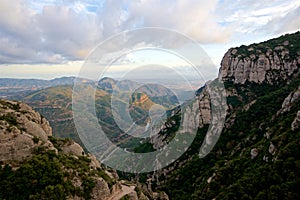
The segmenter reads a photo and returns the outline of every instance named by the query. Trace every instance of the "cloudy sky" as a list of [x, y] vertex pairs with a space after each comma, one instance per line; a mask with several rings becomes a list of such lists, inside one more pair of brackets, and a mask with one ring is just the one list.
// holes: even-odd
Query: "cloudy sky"
[[61, 76], [77, 75], [85, 60], [92, 50], [99, 44], [114, 35], [124, 31], [147, 27], [158, 27], [176, 31], [185, 35], [198, 42], [207, 53], [215, 65], [212, 71], [216, 76], [219, 63], [227, 49], [231, 47], [263, 41], [287, 33], [295, 32], [300, 29], [300, 0], [263, 0], [257, 1], [247, 0], [137, 0], [0, 0], [0, 77], [29, 78], [43, 78], [48, 79]]

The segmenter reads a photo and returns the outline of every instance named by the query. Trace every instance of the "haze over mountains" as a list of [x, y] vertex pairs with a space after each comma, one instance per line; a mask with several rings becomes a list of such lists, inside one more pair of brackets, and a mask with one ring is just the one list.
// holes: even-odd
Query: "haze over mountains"
[[[64, 138], [69, 137], [82, 144], [79, 138], [73, 121], [72, 106], [72, 93], [75, 77], [64, 77], [51, 80], [25, 79], [0, 79], [0, 88], [2, 98], [17, 100], [26, 102], [48, 119], [53, 129], [54, 136]], [[142, 83], [126, 80], [122, 81], [118, 81], [107, 77], [102, 79], [98, 83], [85, 79], [76, 79], [76, 81], [87, 86], [87, 90], [92, 89], [96, 87], [96, 102], [97, 114], [103, 129], [110, 137], [113, 141], [118, 143], [119, 140], [123, 140], [122, 136], [123, 131], [118, 128], [113, 118], [111, 106], [112, 94], [116, 100], [117, 104], [123, 104], [122, 101], [126, 101], [127, 96], [131, 95], [130, 105], [130, 114], [137, 123], [146, 125], [149, 118], [148, 113], [149, 108], [155, 104], [160, 104], [167, 110], [171, 109], [179, 104], [177, 97], [172, 91], [162, 86], [155, 84], [147, 84], [145, 87]], [[192, 94], [188, 95], [184, 91], [182, 99], [191, 98]]]
[[[73, 85], [75, 78], [76, 77], [64, 77], [60, 78], [56, 78], [51, 80], [33, 79], [18, 79], [4, 78], [0, 78], [0, 92], [1, 98], [7, 98], [11, 97], [13, 98], [16, 96], [21, 97], [26, 95], [32, 92], [46, 88], [51, 87], [62, 85]], [[91, 81], [84, 79], [77, 79], [78, 81], [82, 81], [82, 83], [86, 83], [91, 82]]]

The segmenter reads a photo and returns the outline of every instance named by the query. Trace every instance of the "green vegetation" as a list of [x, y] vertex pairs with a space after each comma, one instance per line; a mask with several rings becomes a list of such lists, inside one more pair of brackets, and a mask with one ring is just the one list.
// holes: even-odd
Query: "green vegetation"
[[[111, 188], [115, 183], [103, 170], [99, 169], [90, 170], [89, 167], [90, 159], [85, 156], [80, 156], [78, 159], [70, 155], [66, 155], [61, 152], [57, 154], [53, 151], [46, 151], [44, 147], [39, 147], [35, 149], [34, 154], [30, 160], [26, 161], [17, 169], [13, 170], [10, 166], [6, 165], [0, 168], [0, 199], [54, 199], [61, 200], [65, 199], [69, 196], [75, 196], [82, 197], [85, 199], [90, 199], [92, 190], [95, 185], [95, 181], [94, 177], [102, 177], [108, 183]], [[76, 187], [71, 183], [78, 178], [81, 182], [81, 187]], [[56, 144], [69, 141], [63, 141], [59, 139]]]
[[[300, 148], [299, 144], [300, 138], [300, 131], [291, 131], [291, 125], [300, 107], [300, 101], [295, 102], [289, 111], [285, 113], [277, 115], [278, 110], [280, 110], [283, 100], [293, 91], [299, 86], [300, 78], [294, 80], [289, 84], [285, 86], [275, 88], [271, 86], [269, 87], [249, 84], [239, 88], [243, 100], [238, 104], [230, 98], [228, 103], [234, 106], [234, 111], [236, 115], [233, 125], [224, 130], [217, 144], [212, 152], [203, 159], [199, 159], [197, 153], [203, 139], [201, 135], [205, 134], [205, 128], [198, 133], [194, 142], [187, 153], [181, 158], [179, 162], [186, 160], [190, 157], [190, 161], [168, 174], [167, 177], [161, 176], [159, 181], [164, 183], [157, 186], [157, 189], [166, 191], [172, 199], [251, 199], [297, 199], [300, 194], [299, 188], [300, 186]], [[255, 148], [258, 149], [258, 156], [251, 160], [250, 151]], [[256, 101], [247, 111], [243, 109], [243, 106], [252, 101], [254, 98]], [[269, 147], [272, 142], [276, 148], [276, 152], [273, 156], [269, 151]], [[227, 89], [231, 89], [238, 86], [227, 84]], [[266, 133], [272, 134], [270, 139], [266, 138]]]
[[[24, 163], [21, 167], [14, 171], [7, 165], [1, 168], [0, 175], [0, 199], [36, 199], [40, 198], [44, 199], [47, 197], [57, 199], [54, 195], [57, 195], [63, 199], [66, 199], [66, 195], [73, 193], [74, 195], [74, 189], [69, 181], [64, 181], [64, 174], [61, 163], [59, 162], [59, 158], [52, 152], [44, 152], [34, 155], [30, 160]], [[56, 193], [50, 194], [49, 190], [56, 191]], [[50, 197], [44, 195], [51, 195]]]
[[146, 142], [145, 142], [135, 148], [134, 147], [134, 152], [137, 153], [146, 153], [155, 151], [155, 149], [154, 149], [152, 144], [148, 141]]
[[32, 140], [33, 140], [34, 144], [37, 144], [39, 142], [39, 138], [35, 136], [34, 136]]
[[26, 131], [27, 130], [23, 127], [20, 127], [20, 126], [17, 121], [16, 116], [11, 113], [7, 113], [5, 114], [0, 116], [0, 120], [6, 121], [9, 125], [10, 126], [6, 129], [10, 132], [14, 129], [12, 128], [15, 127], [22, 131]]
[[21, 105], [17, 104], [10, 103], [6, 101], [0, 100], [0, 104], [1, 104], [9, 108], [17, 111], [20, 110], [20, 106]]
[[243, 45], [239, 47], [235, 48], [237, 51], [234, 56], [238, 56], [242, 58], [250, 58], [250, 55], [256, 55], [255, 61], [256, 60], [258, 59], [257, 55], [261, 54], [262, 53], [266, 53], [270, 50], [274, 51], [280, 55], [283, 50], [288, 50], [289, 54], [285, 55], [285, 59], [289, 60], [293, 60], [297, 58], [299, 52], [300, 46], [300, 31], [297, 32], [292, 34], [287, 34], [282, 36], [278, 38], [272, 39], [258, 44], [254, 44], [247, 46]]
[[130, 200], [131, 199], [129, 195], [126, 195], [124, 196], [119, 200]]
[[15, 116], [10, 113], [7, 113], [7, 114], [0, 116], [0, 120], [2, 120], [6, 121], [9, 125], [14, 126], [18, 126], [18, 124]]

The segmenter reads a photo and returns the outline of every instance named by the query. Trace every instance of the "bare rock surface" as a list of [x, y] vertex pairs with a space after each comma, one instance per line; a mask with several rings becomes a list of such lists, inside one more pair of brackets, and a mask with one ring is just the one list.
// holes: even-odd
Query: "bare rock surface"
[[300, 127], [300, 110], [299, 112], [298, 110], [297, 115], [294, 120], [292, 124], [291, 125], [291, 129], [294, 131], [298, 130]]
[[52, 129], [47, 121], [42, 116], [27, 105], [23, 103], [4, 100], [0, 100], [0, 161], [8, 162], [13, 161], [22, 161], [31, 157], [32, 153], [34, 149], [39, 146], [44, 146], [49, 149], [55, 150], [55, 149], [52, 143], [48, 141], [48, 136], [52, 136]]
[[275, 84], [273, 83], [280, 79], [283, 80], [288, 80], [292, 76], [299, 72], [300, 59], [299, 55], [297, 59], [290, 59], [289, 53], [288, 49], [282, 46], [278, 46], [273, 49], [268, 49], [265, 53], [261, 53], [257, 52], [252, 54], [250, 49], [248, 49], [248, 53], [241, 53], [235, 48], [231, 49], [227, 52], [223, 58], [219, 72], [219, 80], [227, 81], [229, 80], [235, 83], [239, 84], [243, 84], [247, 82], [262, 83]]
[[[65, 154], [79, 160], [86, 156], [90, 162], [88, 168], [91, 173], [89, 176], [94, 181], [95, 185], [90, 194], [91, 199], [98, 200], [119, 199], [126, 195], [128, 195], [130, 199], [135, 200], [141, 199], [144, 200], [150, 199], [141, 192], [138, 196], [135, 190], [136, 186], [133, 182], [130, 186], [121, 183], [115, 170], [105, 170], [95, 156], [89, 153], [85, 153], [83, 148], [77, 143], [69, 139], [58, 139], [52, 137], [52, 129], [49, 124], [49, 122], [25, 103], [5, 100], [0, 100], [0, 160], [2, 164], [9, 164], [17, 169], [21, 165], [23, 161], [30, 159], [34, 154], [35, 149], [38, 147], [45, 147], [45, 150], [52, 150], [57, 154]], [[84, 188], [82, 178], [77, 174], [76, 169], [73, 169], [67, 173], [75, 173], [76, 175], [72, 178], [71, 182], [76, 188]], [[70, 196], [66, 199], [73, 200], [83, 200], [83, 197], [76, 196]], [[96, 174], [92, 175], [93, 170], [101, 170], [105, 178]], [[109, 184], [107, 176], [114, 185]]]

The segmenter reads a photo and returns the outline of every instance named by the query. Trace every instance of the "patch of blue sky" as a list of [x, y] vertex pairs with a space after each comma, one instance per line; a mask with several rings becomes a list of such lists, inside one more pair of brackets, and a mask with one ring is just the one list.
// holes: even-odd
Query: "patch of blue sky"
[[98, 11], [98, 6], [97, 6], [90, 5], [86, 6], [87, 11], [95, 13]]

